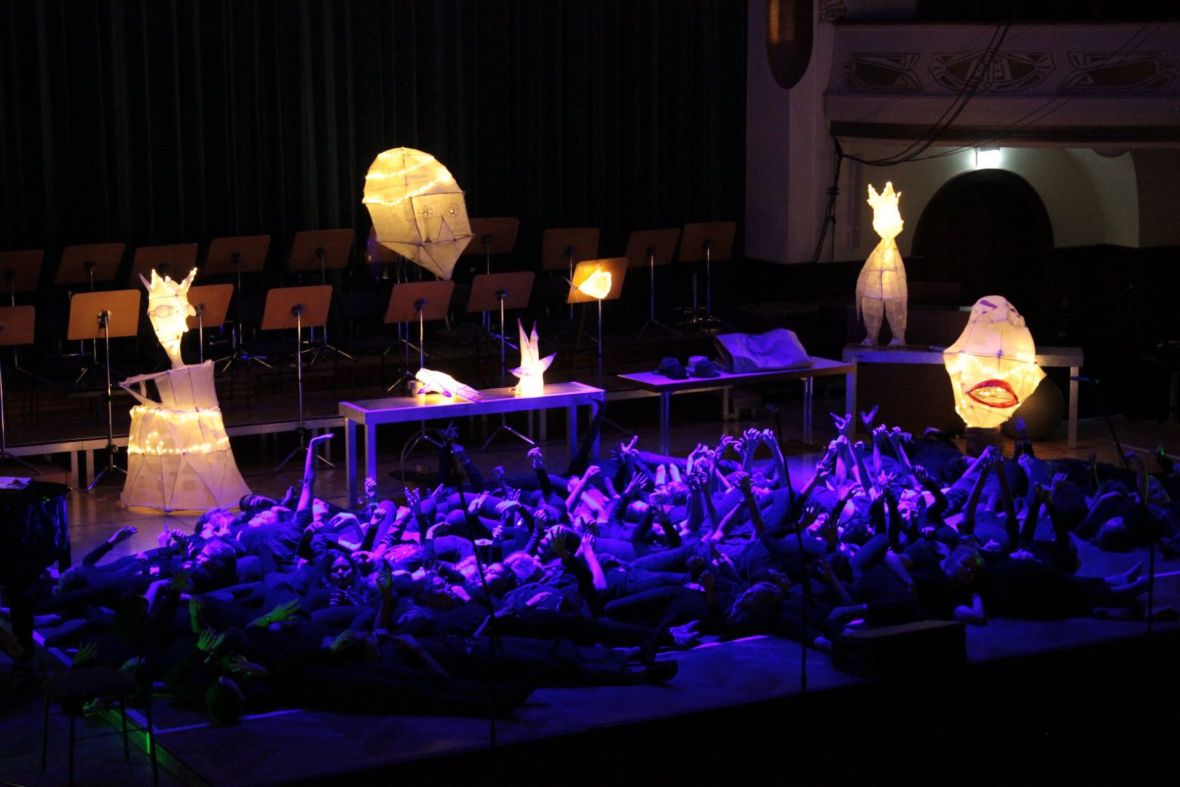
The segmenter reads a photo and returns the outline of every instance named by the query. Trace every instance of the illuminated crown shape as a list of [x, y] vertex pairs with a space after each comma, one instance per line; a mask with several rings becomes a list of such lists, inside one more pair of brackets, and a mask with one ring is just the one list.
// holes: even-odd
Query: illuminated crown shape
[[870, 183], [868, 186], [869, 195], [868, 200], [869, 205], [876, 211], [883, 207], [898, 210], [898, 202], [901, 196], [901, 192], [895, 192], [891, 182], [887, 182], [883, 190], [878, 194]]
[[174, 281], [167, 275], [160, 277], [154, 268], [152, 269], [150, 281], [140, 274], [140, 278], [148, 294], [149, 301], [168, 298], [181, 298], [187, 301], [187, 295], [198, 269], [194, 267], [182, 281]]
[[527, 333], [518, 318], [519, 344], [521, 360], [520, 366], [509, 371], [520, 379], [514, 389], [518, 396], [529, 397], [541, 395], [544, 389], [543, 375], [553, 362], [555, 354], [541, 358], [539, 350], [539, 337], [534, 323], [531, 333]]

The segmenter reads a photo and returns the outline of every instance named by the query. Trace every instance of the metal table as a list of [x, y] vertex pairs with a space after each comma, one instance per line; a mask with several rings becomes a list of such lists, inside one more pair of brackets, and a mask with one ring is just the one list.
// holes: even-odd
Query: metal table
[[[545, 385], [543, 394], [533, 397], [517, 397], [511, 388], [496, 388], [479, 391], [482, 397], [478, 402], [457, 398], [447, 398], [439, 394], [404, 397], [394, 397], [339, 403], [339, 413], [344, 419], [345, 449], [347, 473], [347, 491], [350, 501], [356, 500], [357, 464], [357, 426], [363, 427], [365, 439], [365, 477], [377, 477], [377, 452], [376, 429], [381, 424], [405, 423], [517, 412], [528, 412], [563, 407], [567, 409], [567, 435], [570, 454], [577, 450], [578, 436], [577, 408], [582, 405], [602, 406], [605, 401], [605, 393], [602, 389], [575, 382]], [[596, 439], [593, 451], [595, 459], [598, 452]]]
[[[1074, 450], [1077, 446], [1077, 426], [1078, 382], [1080, 369], [1084, 362], [1084, 353], [1081, 347], [1039, 347], [1036, 356], [1038, 366], [1052, 368], [1069, 368], [1070, 376], [1068, 396], [1068, 447]], [[847, 345], [843, 352], [843, 360], [858, 363], [932, 365], [944, 365], [943, 349], [939, 348], [883, 347], [867, 347], [859, 345]], [[856, 414], [856, 387], [854, 379], [847, 389], [846, 398], [846, 408], [849, 413]]]
[[795, 379], [803, 381], [803, 441], [810, 443], [812, 439], [814, 377], [845, 375], [848, 384], [855, 384], [855, 363], [812, 357], [812, 366], [734, 374], [723, 372], [717, 377], [703, 378], [672, 379], [654, 372], [623, 374], [617, 376], [659, 396], [660, 402], [660, 429], [661, 453], [668, 456], [670, 439], [670, 399], [673, 394], [719, 390], [726, 394], [729, 388], [739, 385], [752, 385], [767, 382]]

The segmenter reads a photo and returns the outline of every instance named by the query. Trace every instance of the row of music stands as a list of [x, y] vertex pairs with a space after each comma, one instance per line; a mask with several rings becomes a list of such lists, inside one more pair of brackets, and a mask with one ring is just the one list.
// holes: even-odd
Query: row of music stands
[[[736, 228], [736, 222], [701, 222], [685, 224], [682, 229], [674, 228], [633, 231], [629, 236], [624, 256], [630, 267], [647, 267], [649, 271], [649, 318], [640, 331], [640, 336], [653, 327], [673, 330], [657, 319], [655, 303], [655, 268], [677, 262], [705, 262], [705, 314], [698, 317], [698, 298], [696, 280], [694, 275], [690, 326], [708, 328], [718, 323], [712, 312], [711, 266], [713, 262], [730, 260]], [[572, 281], [576, 263], [598, 257], [599, 232], [597, 228], [546, 229], [542, 237], [542, 270], [565, 271]]]

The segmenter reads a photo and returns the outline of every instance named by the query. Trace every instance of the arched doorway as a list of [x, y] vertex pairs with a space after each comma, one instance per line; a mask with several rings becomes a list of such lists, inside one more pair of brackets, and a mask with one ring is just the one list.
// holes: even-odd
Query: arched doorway
[[963, 304], [969, 304], [987, 294], [1004, 295], [1031, 320], [1040, 313], [1042, 296], [1050, 284], [1048, 260], [1053, 248], [1053, 231], [1046, 208], [1034, 189], [1020, 176], [1004, 170], [991, 169], [965, 173], [945, 183], [929, 202], [919, 220], [912, 245], [912, 255], [918, 264], [909, 277], [919, 281], [959, 282]]

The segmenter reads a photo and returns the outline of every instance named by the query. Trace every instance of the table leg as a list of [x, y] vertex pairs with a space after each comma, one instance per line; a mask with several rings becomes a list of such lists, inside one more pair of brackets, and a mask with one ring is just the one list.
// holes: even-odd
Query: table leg
[[578, 410], [577, 405], [571, 405], [566, 408], [567, 414], [567, 447], [568, 455], [571, 459], [575, 456], [578, 446]]
[[350, 418], [346, 417], [344, 421], [344, 447], [346, 466], [346, 493], [349, 507], [353, 506], [357, 498], [357, 468], [356, 423]]
[[90, 483], [95, 478], [94, 465], [94, 451], [91, 449], [84, 449], [84, 461], [85, 479], [86, 483]]
[[1077, 423], [1079, 380], [1080, 368], [1072, 365], [1070, 372], [1068, 412], [1067, 445], [1070, 450], [1077, 448]]
[[365, 423], [365, 479], [372, 478], [376, 480], [377, 476], [377, 438], [376, 434], [377, 428], [375, 424], [371, 424]]
[[78, 451], [69, 451], [70, 461], [70, 489], [77, 489], [79, 485], [79, 460]]
[[664, 456], [670, 456], [670, 402], [671, 396], [670, 392], [660, 392], [660, 436], [661, 454]]
[[845, 433], [850, 439], [855, 435], [855, 425], [857, 421], [857, 375], [855, 365], [852, 370], [846, 374], [846, 413], [850, 415]]
[[[591, 461], [597, 463], [600, 458], [601, 428], [594, 433], [591, 448]], [[595, 409], [591, 413], [592, 418], [596, 416], [598, 411], [597, 408], [604, 408], [606, 404], [605, 394], [602, 399], [597, 401], [592, 405]]]
[[814, 384], [814, 378], [810, 377], [804, 377], [803, 382], [804, 387], [803, 394], [803, 441], [810, 445], [812, 442], [813, 394]]

